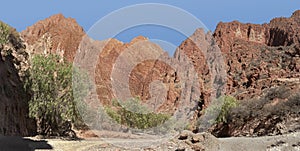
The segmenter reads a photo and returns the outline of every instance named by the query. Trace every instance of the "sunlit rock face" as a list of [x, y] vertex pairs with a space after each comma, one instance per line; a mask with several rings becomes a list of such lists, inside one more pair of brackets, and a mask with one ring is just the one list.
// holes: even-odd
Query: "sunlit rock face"
[[28, 50], [30, 54], [40, 54], [55, 53], [63, 57], [69, 61], [73, 61], [79, 45], [85, 33], [82, 27], [77, 23], [75, 19], [69, 18], [65, 18], [62, 14], [58, 14], [50, 17], [44, 20], [39, 21], [25, 30], [20, 33], [24, 39], [28, 44]]
[[219, 23], [214, 34], [214, 37], [224, 55], [225, 61], [227, 65], [228, 85], [228, 94], [235, 95], [241, 100], [250, 98], [261, 95], [263, 90], [278, 85], [285, 84], [279, 79], [286, 78], [300, 78], [300, 62], [299, 53], [300, 55], [299, 32], [300, 25], [299, 18], [299, 11], [297, 11], [289, 18], [276, 18], [270, 21], [270, 23], [261, 25], [249, 23], [245, 24], [235, 21], [228, 23]]
[[[270, 21], [270, 23], [260, 25], [248, 23], [244, 24], [236, 21], [228, 23], [219, 23], [214, 34], [214, 36], [224, 56], [227, 67], [227, 93], [236, 97], [241, 103], [241, 107], [230, 114], [230, 122], [218, 124], [213, 131], [216, 136], [248, 136], [273, 135], [291, 132], [299, 129], [299, 112], [294, 109], [299, 107], [299, 98], [295, 95], [299, 94], [300, 76], [300, 37], [299, 33], [300, 25], [300, 11], [295, 11], [290, 18], [276, 18]], [[252, 101], [256, 103], [248, 103]], [[244, 110], [244, 115], [241, 110]]]

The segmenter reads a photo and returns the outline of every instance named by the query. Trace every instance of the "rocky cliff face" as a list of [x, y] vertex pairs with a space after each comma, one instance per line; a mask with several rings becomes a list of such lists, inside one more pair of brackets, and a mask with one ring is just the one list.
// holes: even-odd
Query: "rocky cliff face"
[[[101, 103], [105, 105], [111, 105], [113, 99], [119, 98], [122, 101], [127, 101], [126, 98], [134, 97], [138, 97], [145, 103], [149, 105], [154, 111], [158, 111], [170, 113], [174, 113], [179, 104], [178, 100], [181, 98], [181, 85], [179, 77], [177, 74], [178, 70], [179, 64], [172, 64], [172, 60], [167, 55], [162, 53], [163, 51], [159, 46], [150, 42], [144, 37], [140, 36], [135, 38], [129, 43], [124, 43], [114, 39], [110, 39], [103, 41], [95, 41], [88, 38], [81, 43], [80, 52], [75, 61], [79, 66], [88, 70], [95, 79], [97, 95]], [[97, 60], [97, 61], [88, 63], [88, 60]], [[124, 91], [124, 86], [128, 86], [128, 89]], [[142, 57], [147, 57], [153, 59], [146, 59]], [[145, 52], [149, 52], [150, 53], [145, 55]], [[148, 50], [143, 52], [139, 50]], [[98, 57], [94, 55], [98, 53]], [[94, 66], [90, 64], [96, 64]]]
[[[206, 62], [206, 57], [211, 59], [221, 56], [216, 56], [217, 46], [210, 34], [205, 35], [204, 31], [198, 30], [190, 37], [177, 49], [175, 57], [173, 60], [165, 54], [159, 54], [155, 59], [138, 62], [127, 76], [129, 83], [130, 95], [139, 97], [144, 101], [150, 101], [154, 109], [169, 112], [174, 112], [179, 104], [179, 100], [189, 100], [192, 102], [203, 100], [201, 103], [201, 108], [208, 105], [212, 93], [217, 91], [215, 88], [205, 89], [213, 84], [212, 78], [211, 74], [220, 75], [219, 78], [226, 75], [223, 73], [221, 74], [210, 71], [208, 64]], [[81, 41], [84, 33], [81, 27], [72, 19], [63, 17], [62, 15], [54, 15], [29, 27], [21, 33], [27, 43], [30, 54], [41, 53], [56, 53], [66, 58], [71, 62], [74, 58], [78, 47], [85, 49], [89, 52], [102, 52], [97, 56], [89, 56], [86, 51], [85, 55], [98, 60], [95, 67], [91, 67], [92, 63], [88, 61], [80, 64], [89, 69], [95, 80], [97, 87], [97, 93], [100, 100], [103, 104], [110, 104], [112, 99], [117, 97], [114, 91], [111, 78], [113, 69], [119, 56], [125, 51], [131, 49], [138, 52], [140, 48], [159, 50], [160, 52], [164, 52], [160, 48], [147, 40], [147, 38], [141, 36], [134, 39], [129, 43], [124, 43], [115, 39], [111, 39], [104, 41], [97, 41], [89, 40]], [[194, 71], [183, 71], [188, 65], [193, 65]], [[130, 56], [126, 59], [135, 58], [143, 54], [136, 54]], [[153, 85], [159, 86], [156, 89], [152, 84], [160, 80], [162, 82]], [[164, 85], [165, 93], [159, 87], [160, 84]], [[192, 78], [194, 72], [197, 73], [196, 78]], [[195, 79], [198, 87], [193, 86]], [[149, 56], [154, 56], [157, 54], [149, 54]], [[158, 100], [166, 100], [161, 102]], [[181, 65], [186, 62], [186, 65]], [[126, 79], [121, 80], [126, 82]]]
[[40, 54], [55, 53], [63, 57], [69, 61], [73, 61], [76, 52], [78, 48], [80, 42], [85, 33], [82, 27], [78, 25], [75, 19], [69, 18], [65, 18], [62, 14], [58, 14], [50, 17], [44, 20], [42, 20], [33, 25], [29, 27], [25, 30], [20, 33], [24, 39], [26, 43], [27, 42], [29, 46], [28, 46], [27, 50], [30, 54], [34, 54], [38, 53]]
[[236, 95], [239, 100], [250, 98], [261, 95], [262, 91], [263, 90], [272, 86], [279, 85], [284, 78], [299, 78], [300, 65], [299, 54], [299, 17], [299, 11], [297, 11], [289, 18], [278, 18], [274, 19], [268, 24], [259, 25], [247, 24], [243, 24], [236, 21], [229, 23], [220, 23], [215, 31], [214, 36], [222, 51], [226, 59], [228, 75], [228, 94]]
[[227, 23], [219, 23], [214, 33], [214, 37], [215, 37], [222, 51], [226, 53], [229, 53], [236, 40], [241, 40], [246, 41], [252, 43], [260, 44], [268, 46], [284, 46], [299, 45], [299, 24], [300, 10], [293, 12], [292, 17], [286, 18], [282, 17], [280, 18], [276, 18], [270, 21], [270, 23], [261, 25], [257, 24], [253, 24], [249, 23], [245, 24], [235, 21]]
[[[219, 129], [223, 129], [224, 135], [219, 131], [215, 133], [225, 136], [254, 135], [268, 135], [274, 133], [288, 132], [286, 129], [281, 132], [275, 132], [275, 125], [299, 118], [299, 113], [290, 112], [286, 111], [286, 115], [280, 115], [280, 120], [276, 119], [277, 114], [265, 114], [267, 104], [266, 100], [273, 102], [274, 104], [283, 103], [279, 106], [285, 106], [288, 101], [295, 99], [278, 95], [281, 94], [277, 91], [278, 94], [273, 97], [265, 96], [273, 91], [271, 90], [277, 87], [294, 97], [299, 93], [300, 71], [299, 29], [300, 11], [296, 11], [290, 18], [274, 18], [270, 23], [261, 25], [253, 24], [244, 24], [236, 21], [228, 23], [220, 23], [215, 31], [214, 36], [224, 55], [227, 66], [227, 94], [233, 95], [239, 100], [244, 100], [242, 104], [246, 101], [256, 99], [260, 100], [258, 104], [264, 104], [258, 111], [263, 114], [257, 115], [260, 118], [251, 118], [252, 114], [247, 115], [249, 118], [244, 118], [242, 124], [236, 114], [231, 121], [224, 126], [219, 125]], [[297, 98], [294, 105], [299, 107], [299, 101]], [[270, 130], [270, 132], [261, 132], [261, 129]], [[281, 87], [292, 88], [292, 90], [287, 90]], [[253, 113], [258, 109], [253, 106]], [[298, 116], [291, 118], [291, 114]]]
[[[164, 102], [159, 102], [154, 105], [157, 110], [162, 110], [168, 112], [174, 112], [178, 106], [179, 99], [198, 101], [200, 96], [207, 106], [211, 93], [215, 89], [204, 89], [205, 85], [212, 85], [210, 72], [205, 60], [204, 53], [208, 54], [213, 53], [217, 49], [216, 45], [213, 41], [211, 36], [205, 35], [203, 31], [199, 30], [188, 39], [179, 47], [173, 60], [165, 54], [160, 54], [156, 58], [162, 59], [159, 61], [154, 59], [145, 61], [138, 62], [128, 75], [130, 95], [140, 97], [143, 101], [150, 100], [156, 102], [159, 100], [167, 100]], [[111, 39], [103, 41], [96, 41], [86, 38], [90, 40], [83, 40], [84, 32], [74, 19], [66, 18], [59, 14], [38, 22], [20, 33], [28, 44], [28, 50], [30, 54], [43, 53], [56, 53], [66, 58], [70, 61], [73, 61], [78, 48], [85, 49], [89, 52], [102, 52], [97, 56], [91, 56], [85, 51], [84, 57], [88, 57], [98, 60], [95, 67], [92, 67], [92, 63], [88, 61], [80, 64], [89, 69], [95, 80], [97, 87], [97, 93], [100, 100], [103, 104], [110, 104], [112, 99], [117, 98], [113, 91], [111, 76], [115, 64], [119, 56], [125, 51], [132, 49], [136, 51], [143, 47], [146, 49], [153, 49], [163, 51], [157, 46], [147, 40], [147, 38], [141, 36], [135, 38], [129, 43], [124, 43], [115, 39]], [[193, 88], [193, 81], [188, 79], [195, 75], [188, 75], [185, 80], [179, 78], [180, 74], [184, 75], [183, 71], [185, 67], [181, 65], [184, 61], [192, 64], [197, 75], [198, 88]], [[152, 83], [160, 80], [166, 89], [166, 93], [159, 92], [160, 88], [153, 88]], [[182, 81], [188, 81], [185, 87], [190, 87], [183, 92]], [[143, 56], [140, 54], [132, 54], [128, 59], [137, 57], [133, 55], [138, 55]], [[200, 89], [201, 94], [196, 94], [196, 89]], [[184, 71], [188, 73], [194, 73], [191, 71]], [[155, 54], [148, 54], [150, 55], [155, 56]], [[193, 47], [197, 45], [197, 49]], [[152, 90], [157, 91], [152, 93]]]
[[[175, 53], [175, 58], [181, 62], [183, 56], [185, 55], [193, 66], [197, 74], [197, 82], [199, 82], [200, 90], [199, 94], [200, 100], [197, 100], [202, 102], [203, 106], [200, 108], [207, 107], [212, 100], [210, 98], [215, 98], [220, 96], [224, 92], [226, 80], [226, 74], [224, 62], [221, 52], [211, 33], [206, 33], [201, 29], [197, 29], [194, 33], [179, 46]], [[195, 93], [194, 91], [190, 93]]]
[[0, 52], [1, 50], [0, 59], [0, 107], [0, 135], [19, 135], [26, 136], [31, 135], [35, 133], [35, 122], [29, 118], [28, 105], [29, 98], [27, 93], [25, 92], [22, 80], [28, 67], [28, 63], [27, 61], [28, 55], [25, 50], [25, 46], [22, 41], [19, 37], [19, 35], [15, 30], [11, 28], [7, 43], [3, 44], [4, 45], [0, 44]]

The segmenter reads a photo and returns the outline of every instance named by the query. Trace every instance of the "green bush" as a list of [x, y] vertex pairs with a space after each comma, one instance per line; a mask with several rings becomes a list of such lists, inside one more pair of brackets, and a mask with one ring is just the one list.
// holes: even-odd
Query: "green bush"
[[220, 123], [222, 122], [227, 123], [228, 120], [227, 119], [229, 112], [231, 109], [237, 107], [238, 104], [236, 99], [232, 96], [223, 96], [219, 98], [214, 102], [213, 103], [215, 104], [212, 104], [206, 109], [204, 111], [206, 115], [207, 118], [208, 116], [209, 123], [213, 124], [216, 123]]
[[106, 106], [105, 108], [105, 112], [114, 120], [118, 123], [128, 126], [128, 127], [142, 129], [152, 128], [164, 123], [166, 121], [171, 117], [170, 115], [161, 113], [156, 113], [158, 114], [149, 111], [146, 106], [143, 106], [138, 98], [133, 99], [129, 100], [122, 102], [122, 106], [118, 101], [114, 100], [113, 101], [112, 106]]
[[227, 118], [229, 111], [233, 108], [237, 107], [237, 100], [232, 96], [224, 96], [224, 98], [222, 98], [224, 102], [223, 103], [222, 108], [221, 106], [221, 110], [216, 120], [217, 123], [223, 122], [227, 123]]
[[31, 99], [29, 103], [29, 115], [37, 120], [37, 133], [44, 135], [60, 135], [60, 125], [70, 120], [75, 121], [79, 118], [78, 114], [74, 100], [72, 88], [72, 68], [71, 64], [65, 62], [61, 62], [59, 56], [55, 55], [50, 55], [46, 56], [40, 55], [35, 55], [32, 60], [31, 64], [30, 74], [29, 78], [26, 80], [25, 85], [26, 89], [31, 93]]

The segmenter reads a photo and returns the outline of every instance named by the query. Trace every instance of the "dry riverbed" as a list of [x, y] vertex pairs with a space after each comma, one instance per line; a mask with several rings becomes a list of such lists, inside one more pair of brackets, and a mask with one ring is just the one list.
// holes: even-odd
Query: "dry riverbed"
[[[276, 136], [254, 137], [255, 138], [245, 137], [216, 138], [211, 135], [206, 133], [198, 134], [182, 134], [173, 139], [170, 139], [164, 142], [161, 140], [154, 140], [142, 138], [133, 138], [130, 140], [122, 138], [98, 139], [100, 138], [89, 138], [81, 140], [71, 141], [59, 139], [39, 139], [36, 137], [25, 138], [17, 137], [0, 137], [0, 151], [16, 151], [14, 150], [27, 151], [33, 150], [40, 151], [85, 151], [89, 150], [94, 151], [110, 151], [133, 150], [143, 150], [147, 151], [162, 150], [178, 151], [183, 150], [185, 151], [201, 149], [210, 150], [233, 151], [281, 151], [300, 151], [300, 132], [299, 132]], [[116, 144], [121, 145], [118, 147], [113, 145], [111, 144]], [[142, 148], [136, 146], [147, 146]]]

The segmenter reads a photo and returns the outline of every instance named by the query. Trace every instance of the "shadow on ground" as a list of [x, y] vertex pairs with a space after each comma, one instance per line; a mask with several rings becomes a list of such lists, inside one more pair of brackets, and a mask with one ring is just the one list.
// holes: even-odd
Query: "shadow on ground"
[[19, 137], [4, 136], [0, 136], [0, 151], [33, 151], [36, 149], [53, 149], [52, 146], [47, 143], [47, 141], [43, 140], [33, 140], [25, 138]]

